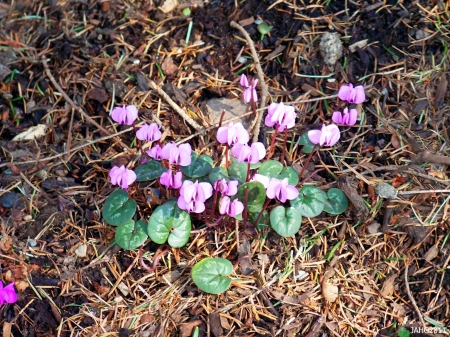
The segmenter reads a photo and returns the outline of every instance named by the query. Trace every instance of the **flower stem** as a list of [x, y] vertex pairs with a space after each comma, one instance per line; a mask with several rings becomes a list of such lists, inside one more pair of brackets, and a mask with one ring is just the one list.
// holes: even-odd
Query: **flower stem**
[[282, 163], [284, 162], [286, 166], [288, 164], [285, 161], [285, 155], [287, 143], [287, 127], [284, 131], [284, 139], [283, 143], [282, 156], [280, 162]]
[[229, 147], [228, 143], [225, 145], [226, 149], [225, 155], [226, 157], [226, 168], [228, 171], [229, 163], [228, 153], [229, 151]]
[[244, 206], [243, 219], [244, 225], [245, 227], [247, 222], [248, 216], [248, 189], [249, 188], [245, 187], [244, 192]]
[[[317, 144], [315, 144], [312, 150], [308, 156], [306, 160], [303, 165], [301, 172], [299, 175], [299, 179], [301, 182], [302, 177], [307, 165], [308, 165], [316, 148], [317, 148]], [[301, 186], [303, 183], [302, 181]]]
[[[141, 141], [136, 137], [137, 143], [142, 155], [144, 154], [144, 150], [143, 152]], [[135, 124], [133, 122], [133, 129], [135, 133], [136, 136], [137, 130]]]
[[251, 165], [249, 161], [248, 166], [246, 178], [246, 182], [249, 182], [250, 178], [250, 167]]
[[275, 127], [274, 133], [272, 139], [269, 149], [267, 159], [268, 161], [271, 158], [274, 152], [274, 149], [276, 137], [278, 132], [277, 127]]
[[272, 199], [267, 198], [255, 222], [254, 226], [257, 228], [257, 226], [263, 214], [263, 213], [266, 209], [271, 200]]
[[217, 204], [218, 190], [215, 190], [214, 193], [213, 197], [213, 201], [210, 215], [210, 220], [212, 220], [214, 215], [214, 214]]

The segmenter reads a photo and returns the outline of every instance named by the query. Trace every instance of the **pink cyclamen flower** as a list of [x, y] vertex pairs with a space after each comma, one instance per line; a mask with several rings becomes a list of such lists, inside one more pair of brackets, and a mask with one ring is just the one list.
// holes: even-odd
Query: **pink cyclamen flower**
[[154, 146], [149, 150], [148, 149], [147, 154], [152, 158], [159, 161], [159, 160], [163, 159], [162, 154], [162, 149], [160, 145], [158, 144]]
[[324, 123], [321, 130], [312, 130], [308, 131], [308, 137], [310, 141], [314, 144], [318, 144], [321, 146], [332, 146], [336, 144], [340, 137], [340, 132], [338, 127], [334, 124], [326, 125]]
[[2, 281], [0, 281], [0, 306], [4, 304], [5, 303], [10, 303], [8, 304], [14, 303], [17, 301], [18, 297], [15, 290], [14, 285], [14, 283], [10, 283], [10, 284], [4, 287]]
[[139, 140], [153, 142], [151, 141], [156, 141], [160, 139], [162, 135], [158, 125], [155, 123], [150, 124], [150, 125], [146, 124], [142, 125], [140, 129], [136, 132], [136, 136]]
[[205, 201], [212, 196], [212, 187], [210, 183], [204, 182], [199, 183], [198, 181], [194, 182], [187, 180], [185, 180], [182, 185], [180, 189], [180, 196], [177, 201], [177, 204], [179, 208], [188, 212], [201, 213], [205, 210]]
[[356, 123], [358, 113], [356, 109], [350, 109], [350, 113], [347, 107], [343, 110], [342, 114], [340, 111], [335, 111], [332, 116], [332, 121], [337, 124], [341, 124], [351, 126], [355, 125]]
[[222, 144], [228, 144], [230, 147], [237, 143], [244, 144], [248, 143], [249, 139], [249, 135], [247, 131], [243, 126], [242, 123], [238, 123], [234, 124], [231, 122], [226, 126], [220, 127], [217, 132], [217, 140]]
[[266, 156], [266, 150], [263, 144], [259, 142], [255, 142], [250, 146], [242, 144], [235, 144], [232, 149], [232, 154], [237, 158], [239, 163], [244, 162], [253, 164], [257, 163]]
[[245, 102], [247, 103], [253, 100], [253, 102], [257, 102], [258, 100], [256, 89], [256, 86], [258, 82], [258, 79], [251, 79], [250, 84], [245, 74], [241, 74], [240, 84], [247, 89], [244, 90], [243, 97]]
[[225, 197], [222, 197], [219, 203], [219, 211], [221, 215], [227, 214], [231, 217], [234, 217], [242, 213], [244, 209], [244, 206], [242, 202], [241, 202], [237, 199], [235, 199], [231, 202], [230, 198], [227, 196], [223, 196]]
[[190, 144], [182, 144], [178, 146], [174, 142], [168, 143], [162, 148], [161, 153], [162, 158], [168, 160], [170, 164], [174, 164], [182, 166], [189, 166], [191, 163], [191, 156], [192, 150]]
[[295, 199], [299, 195], [299, 191], [295, 186], [289, 185], [287, 177], [282, 180], [275, 178], [271, 178], [268, 185], [266, 193], [269, 199], [275, 199], [275, 198], [284, 203], [287, 200], [291, 200]]
[[163, 173], [162, 174], [160, 178], [160, 183], [165, 186], [169, 188], [179, 189], [182, 185], [182, 173], [179, 171], [174, 174], [173, 173], [171, 169], [167, 169], [169, 170]]
[[271, 127], [276, 125], [277, 131], [283, 132], [286, 128], [290, 128], [294, 127], [296, 115], [294, 107], [290, 106], [287, 106], [282, 103], [271, 103], [268, 108], [268, 113], [265, 119], [265, 125]]
[[364, 102], [365, 100], [365, 93], [364, 88], [361, 84], [355, 87], [350, 83], [351, 84], [341, 86], [338, 93], [338, 97], [342, 100], [346, 101], [350, 103], [360, 104]]
[[121, 167], [115, 166], [110, 170], [109, 176], [113, 185], [118, 185], [124, 189], [127, 189], [136, 179], [137, 178], [135, 172], [129, 169], [127, 169], [123, 164]]
[[121, 107], [115, 107], [112, 112], [111, 115], [112, 119], [116, 122], [120, 124], [132, 125], [135, 120], [137, 119], [138, 115], [138, 111], [135, 105], [130, 105], [126, 106], [124, 105]]
[[237, 192], [238, 181], [231, 181], [227, 183], [226, 179], [222, 179], [217, 181], [214, 183], [214, 189], [218, 191], [223, 195], [232, 196], [234, 196]]

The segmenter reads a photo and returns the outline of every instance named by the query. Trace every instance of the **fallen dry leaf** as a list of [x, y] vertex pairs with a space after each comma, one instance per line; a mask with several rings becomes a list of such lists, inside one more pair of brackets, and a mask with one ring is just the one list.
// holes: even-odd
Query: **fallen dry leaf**
[[322, 282], [322, 295], [324, 296], [325, 300], [331, 303], [335, 301], [337, 298], [339, 289], [336, 285], [329, 283], [328, 282], [329, 279], [334, 276], [335, 272], [336, 271], [332, 268], [328, 268], [325, 273]]
[[162, 66], [162, 69], [165, 74], [170, 76], [175, 74], [177, 72], [178, 68], [171, 57], [166, 57], [162, 63], [161, 68]]
[[27, 281], [21, 280], [17, 280], [19, 281], [14, 282], [15, 287], [19, 293], [21, 293], [27, 289], [28, 287], [29, 289], [29, 283]]
[[165, 1], [162, 6], [158, 7], [161, 11], [167, 14], [174, 10], [178, 5], [178, 0], [165, 0]]
[[199, 320], [194, 320], [196, 321], [192, 321], [184, 323], [181, 324], [180, 327], [181, 336], [186, 337], [192, 336], [192, 332], [195, 327], [200, 325], [202, 322]]
[[38, 125], [30, 127], [30, 128], [23, 132], [15, 136], [12, 140], [13, 141], [19, 141], [32, 140], [36, 138], [39, 138], [46, 135], [45, 130], [46, 132], [46, 125], [40, 124], [38, 124]]
[[383, 298], [386, 298], [392, 296], [394, 289], [394, 282], [396, 278], [398, 275], [396, 274], [394, 274], [384, 281], [383, 286], [380, 293]]
[[13, 245], [12, 238], [6, 234], [3, 234], [3, 236], [1, 240], [0, 241], [0, 249], [5, 252], [6, 252], [10, 251], [13, 247]]
[[424, 258], [427, 262], [429, 262], [435, 258], [436, 258], [439, 252], [438, 246], [434, 245], [425, 253]]

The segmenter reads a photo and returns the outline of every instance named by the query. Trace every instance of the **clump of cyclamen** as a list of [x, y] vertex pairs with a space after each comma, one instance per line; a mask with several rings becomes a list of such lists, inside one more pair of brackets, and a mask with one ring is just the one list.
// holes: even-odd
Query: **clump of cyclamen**
[[358, 113], [356, 109], [350, 109], [350, 112], [348, 107], [344, 108], [343, 112], [337, 111], [334, 112], [332, 116], [332, 121], [337, 124], [352, 126], [356, 124]]
[[312, 130], [308, 131], [308, 137], [310, 141], [314, 144], [322, 146], [332, 146], [336, 144], [340, 138], [340, 132], [338, 127], [334, 124], [327, 125], [323, 124], [321, 130]]
[[265, 121], [265, 125], [271, 127], [275, 126], [278, 132], [283, 132], [286, 128], [289, 129], [295, 126], [295, 121], [296, 115], [294, 107], [285, 105], [282, 103], [271, 103], [268, 108], [268, 112]]
[[353, 88], [353, 84], [349, 83], [351, 84], [341, 86], [338, 93], [338, 97], [342, 100], [346, 101], [350, 103], [359, 104], [363, 103], [365, 100], [365, 93], [364, 88], [361, 84]]
[[123, 105], [122, 107], [116, 107], [112, 110], [111, 115], [112, 119], [116, 122], [120, 124], [132, 125], [137, 118], [138, 116], [138, 110], [136, 106], [134, 105], [126, 105], [128, 106]]
[[118, 185], [124, 189], [128, 189], [129, 185], [130, 185], [135, 181], [137, 177], [134, 171], [128, 169], [123, 165], [119, 167], [115, 166], [110, 170], [109, 175], [112, 184], [114, 185]]
[[180, 195], [177, 201], [177, 204], [180, 209], [185, 210], [189, 213], [202, 213], [205, 209], [205, 204], [206, 200], [212, 196], [212, 187], [210, 183], [204, 182], [200, 182], [196, 181], [195, 183], [189, 180], [185, 180], [182, 185], [180, 189]]

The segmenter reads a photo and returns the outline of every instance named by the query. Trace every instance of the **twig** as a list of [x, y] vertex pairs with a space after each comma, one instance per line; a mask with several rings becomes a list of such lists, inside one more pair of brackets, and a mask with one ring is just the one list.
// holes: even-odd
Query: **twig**
[[421, 313], [420, 309], [419, 309], [415, 300], [412, 294], [411, 293], [408, 281], [408, 270], [409, 266], [408, 263], [405, 263], [404, 279], [405, 283], [406, 289], [407, 294], [415, 310], [418, 315], [422, 325], [424, 328], [426, 327], [425, 322]]
[[[238, 29], [245, 38], [249, 46], [254, 61], [257, 74], [260, 83], [261, 91], [261, 99], [259, 108], [263, 110], [266, 106], [266, 103], [268, 92], [267, 86], [264, 79], [264, 74], [261, 67], [259, 60], [259, 56], [256, 51], [253, 41], [245, 29], [233, 20], [230, 24], [231, 27]], [[256, 118], [256, 122], [255, 129], [253, 135], [253, 142], [257, 142], [260, 130], [263, 113], [259, 112]]]
[[[71, 106], [73, 109], [77, 110], [80, 114], [86, 118], [88, 122], [95, 126], [100, 130], [108, 135], [110, 135], [109, 131], [99, 124], [91, 117], [80, 107], [76, 105], [68, 95], [64, 92], [51, 73], [50, 69], [47, 63], [45, 56], [42, 56], [42, 62], [47, 76], [58, 91]], [[129, 150], [131, 149], [118, 138], [115, 140], [123, 147]]]
[[201, 126], [196, 122], [180, 107], [164, 92], [164, 90], [159, 87], [156, 83], [151, 80], [148, 80], [148, 82], [149, 86], [157, 92], [181, 117], [197, 131], [201, 130], [203, 126]]
[[39, 188], [34, 185], [22, 172], [19, 172], [20, 175], [30, 187], [34, 188], [37, 192], [40, 192], [43, 197], [52, 205], [56, 205], [58, 202], [50, 198], [50, 197], [47, 193], [43, 191]]

